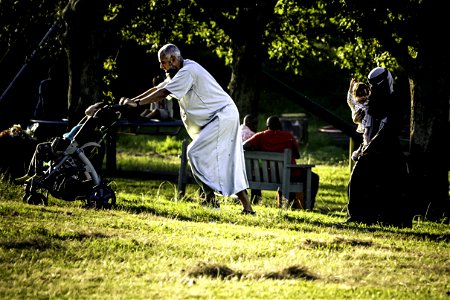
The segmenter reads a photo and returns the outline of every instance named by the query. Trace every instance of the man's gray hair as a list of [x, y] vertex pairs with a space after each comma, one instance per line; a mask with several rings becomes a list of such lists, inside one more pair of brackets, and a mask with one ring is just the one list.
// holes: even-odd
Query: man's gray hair
[[158, 60], [161, 56], [166, 58], [174, 56], [176, 59], [180, 59], [181, 57], [181, 53], [177, 46], [176, 46], [173, 44], [167, 44], [163, 46], [162, 46], [158, 52]]

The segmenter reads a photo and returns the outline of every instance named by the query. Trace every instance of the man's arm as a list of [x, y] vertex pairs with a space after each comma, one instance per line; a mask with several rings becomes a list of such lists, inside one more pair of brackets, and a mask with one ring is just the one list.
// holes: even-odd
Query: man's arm
[[159, 88], [161, 89], [156, 89], [155, 91], [147, 95], [135, 100], [140, 103], [139, 104], [140, 106], [156, 102], [158, 102], [166, 98], [170, 93], [167, 89], [163, 88]]
[[131, 98], [131, 100], [135, 101], [147, 96], [155, 91], [156, 91], [157, 88], [155, 87], [153, 87], [151, 88], [139, 95], [135, 97]]
[[138, 96], [131, 99], [122, 97], [119, 103], [123, 105], [128, 105], [132, 107], [134, 107], [141, 106], [160, 101], [167, 97], [170, 93], [169, 91], [164, 88], [158, 89], [155, 88], [153, 92], [152, 93], [148, 93], [148, 91], [140, 95], [144, 95], [142, 97]]

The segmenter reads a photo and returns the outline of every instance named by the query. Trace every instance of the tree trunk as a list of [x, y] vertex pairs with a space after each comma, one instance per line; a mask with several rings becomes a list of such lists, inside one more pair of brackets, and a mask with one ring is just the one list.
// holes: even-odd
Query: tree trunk
[[440, 220], [445, 216], [449, 222], [450, 214], [449, 209], [450, 205], [448, 192], [449, 148], [448, 142], [449, 138], [448, 128], [449, 114], [449, 86], [450, 78], [449, 74], [450, 60], [448, 49], [442, 46], [441, 42], [442, 38], [437, 28], [445, 28], [446, 24], [445, 11], [438, 5], [426, 1], [422, 10], [424, 20], [431, 20], [425, 22], [421, 28], [423, 30], [420, 35], [420, 47], [416, 60], [417, 64], [410, 77], [412, 102], [411, 113], [411, 126], [410, 159], [409, 166], [412, 179], [411, 193], [417, 208], [418, 213], [432, 220]]
[[249, 52], [249, 47], [242, 45], [243, 46], [237, 47], [233, 50], [234, 56], [232, 67], [232, 73], [229, 88], [231, 96], [235, 101], [241, 116], [241, 120], [246, 114], [253, 114], [257, 117], [259, 105], [259, 86], [261, 70], [261, 63], [254, 58], [255, 54], [252, 48]]
[[448, 183], [448, 171], [449, 167], [448, 158], [449, 149], [448, 144], [448, 98], [440, 90], [435, 82], [430, 82], [433, 77], [425, 74], [421, 78], [417, 78], [417, 83], [411, 82], [412, 95], [411, 122], [411, 134], [409, 167], [412, 181], [411, 192], [417, 213], [431, 220], [440, 220], [444, 217], [450, 217], [449, 210]]
[[90, 105], [101, 100], [102, 93], [101, 93], [103, 61], [103, 52], [104, 44], [102, 43], [104, 34], [103, 25], [103, 17], [109, 1], [103, 0], [92, 1], [88, 0], [70, 0], [63, 12], [63, 19], [66, 24], [66, 31], [64, 35], [64, 44], [68, 59], [68, 71], [69, 81], [68, 86], [69, 128], [76, 124], [83, 118], [85, 109]]
[[273, 16], [274, 7], [277, 1], [273, 0], [265, 0], [261, 1], [252, 1], [242, 2], [240, 13], [235, 21], [232, 28], [229, 33], [233, 41], [233, 54], [232, 73], [228, 88], [229, 88], [231, 96], [234, 100], [242, 117], [250, 113], [257, 116], [259, 110], [260, 90], [262, 67], [262, 61], [264, 60], [265, 50], [263, 46], [264, 31], [268, 22]]

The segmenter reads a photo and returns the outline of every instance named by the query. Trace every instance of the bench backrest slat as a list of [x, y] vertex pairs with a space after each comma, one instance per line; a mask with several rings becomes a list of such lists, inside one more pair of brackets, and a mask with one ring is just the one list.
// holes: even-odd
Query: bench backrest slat
[[291, 151], [287, 148], [284, 153], [277, 153], [258, 151], [245, 151], [245, 162], [248, 180], [252, 183], [253, 187], [257, 182], [266, 187], [263, 189], [277, 190], [282, 188], [283, 179], [286, 175], [286, 171], [289, 173], [290, 178], [290, 169], [285, 167], [286, 163], [286, 157], [289, 157], [289, 164], [290, 160]]
[[311, 168], [315, 165], [300, 165], [292, 164], [291, 159], [292, 153], [290, 149], [285, 149], [284, 153], [278, 153], [258, 151], [244, 151], [246, 171], [250, 189], [268, 190], [279, 191], [287, 198], [290, 193], [305, 192], [306, 188], [302, 182], [291, 182], [291, 171], [293, 167], [305, 169], [306, 172], [311, 172]]

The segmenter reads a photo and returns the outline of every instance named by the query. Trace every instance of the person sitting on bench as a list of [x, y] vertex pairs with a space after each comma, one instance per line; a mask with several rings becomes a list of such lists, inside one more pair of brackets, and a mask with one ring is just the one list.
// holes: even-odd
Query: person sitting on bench
[[[282, 153], [287, 148], [292, 149], [292, 164], [296, 164], [296, 159], [300, 158], [299, 145], [293, 134], [288, 131], [282, 130], [282, 125], [280, 119], [276, 116], [270, 116], [266, 122], [267, 130], [258, 132], [243, 143], [244, 150], [275, 152]], [[319, 185], [319, 177], [317, 173], [312, 172], [311, 183], [311, 210], [314, 208], [315, 200]], [[292, 209], [299, 209], [305, 207], [303, 195], [297, 195], [292, 192], [289, 196], [290, 205]], [[302, 172], [302, 169], [294, 168], [291, 173], [291, 180], [295, 182], [306, 182], [306, 172]], [[278, 192], [277, 203], [277, 207], [281, 207], [281, 192]]]

